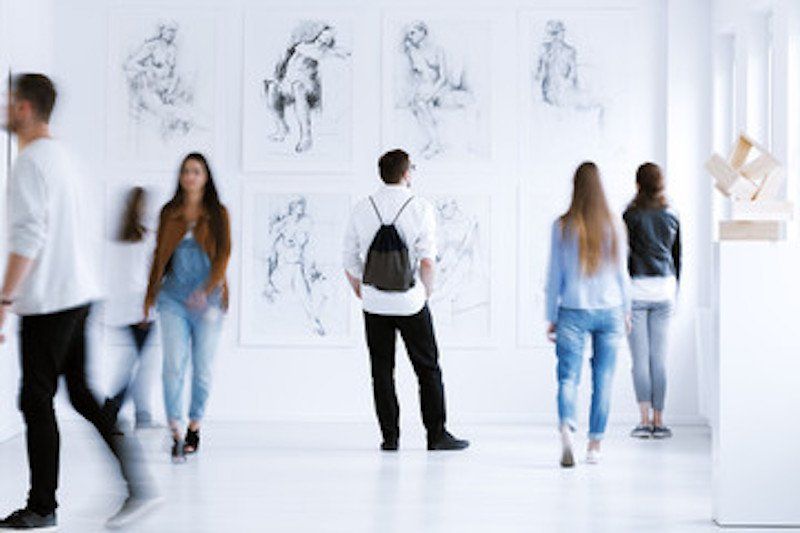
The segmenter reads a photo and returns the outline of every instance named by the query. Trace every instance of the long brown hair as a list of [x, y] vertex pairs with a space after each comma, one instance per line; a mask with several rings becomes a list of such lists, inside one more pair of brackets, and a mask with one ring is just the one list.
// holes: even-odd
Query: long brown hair
[[147, 230], [142, 221], [142, 215], [144, 211], [146, 199], [146, 192], [144, 188], [138, 186], [132, 188], [127, 195], [126, 203], [117, 237], [120, 242], [134, 243], [142, 241], [146, 234]]
[[614, 222], [602, 185], [598, 167], [592, 162], [584, 162], [575, 170], [574, 179], [573, 194], [569, 210], [560, 218], [562, 231], [569, 230], [577, 236], [579, 247], [579, 258], [584, 274], [591, 275], [597, 272], [604, 263], [618, 258], [618, 245]]
[[646, 162], [637, 169], [636, 176], [636, 182], [638, 186], [638, 191], [631, 203], [630, 207], [637, 209], [662, 209], [668, 206], [668, 202], [665, 195], [665, 180], [661, 168], [657, 165], [650, 162]]
[[197, 161], [203, 168], [207, 176], [207, 180], [204, 186], [202, 202], [205, 211], [209, 217], [209, 227], [215, 241], [218, 252], [222, 248], [223, 244], [229, 237], [228, 233], [225, 230], [223, 219], [223, 207], [220, 201], [210, 166], [206, 158], [201, 153], [193, 152], [185, 156], [179, 168], [178, 184], [175, 193], [165, 207], [171, 209], [179, 209], [183, 206], [185, 199], [185, 193], [180, 182], [180, 175], [187, 163], [191, 160]]

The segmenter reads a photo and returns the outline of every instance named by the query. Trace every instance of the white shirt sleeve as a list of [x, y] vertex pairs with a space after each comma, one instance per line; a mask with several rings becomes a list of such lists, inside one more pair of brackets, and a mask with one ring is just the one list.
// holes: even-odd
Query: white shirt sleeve
[[30, 160], [24, 159], [18, 161], [9, 183], [10, 251], [17, 254], [34, 260], [43, 248], [47, 232], [47, 192], [44, 179], [36, 165]]
[[414, 244], [414, 251], [416, 256], [419, 260], [428, 259], [435, 261], [437, 255], [436, 232], [436, 218], [433, 206], [426, 199], [423, 203], [423, 212], [422, 223], [419, 234]]
[[346, 271], [355, 278], [361, 279], [363, 275], [363, 262], [361, 256], [358, 234], [355, 225], [355, 215], [351, 214], [345, 236], [343, 246], [343, 265]]

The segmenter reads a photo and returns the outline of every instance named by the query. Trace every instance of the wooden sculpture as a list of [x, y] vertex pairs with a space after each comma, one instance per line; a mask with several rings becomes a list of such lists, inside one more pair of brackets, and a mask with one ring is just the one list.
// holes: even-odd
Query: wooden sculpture
[[785, 222], [792, 219], [794, 208], [793, 203], [780, 198], [784, 177], [784, 171], [779, 162], [766, 150], [745, 134], [740, 134], [727, 160], [718, 154], [713, 154], [706, 164], [706, 169], [714, 177], [717, 190], [731, 199], [731, 220], [720, 221], [719, 235], [721, 240], [781, 240], [785, 234]]

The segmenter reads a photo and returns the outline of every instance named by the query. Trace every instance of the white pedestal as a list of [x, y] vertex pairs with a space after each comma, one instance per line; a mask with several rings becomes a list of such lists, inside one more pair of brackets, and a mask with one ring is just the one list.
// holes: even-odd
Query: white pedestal
[[717, 263], [718, 401], [713, 447], [714, 467], [714, 519], [723, 526], [800, 526], [800, 247], [797, 243], [725, 242], [718, 245]]

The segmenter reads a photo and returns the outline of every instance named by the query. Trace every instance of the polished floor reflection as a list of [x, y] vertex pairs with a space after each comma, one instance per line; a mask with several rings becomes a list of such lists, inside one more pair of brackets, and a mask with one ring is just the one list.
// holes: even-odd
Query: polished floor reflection
[[[719, 531], [710, 520], [710, 440], [706, 429], [677, 427], [673, 441], [635, 441], [627, 437], [627, 427], [611, 428], [602, 463], [594, 467], [580, 462], [572, 472], [558, 469], [558, 444], [553, 429], [539, 426], [478, 425], [465, 430], [454, 424], [453, 431], [473, 440], [473, 448], [461, 453], [427, 453], [420, 433], [404, 433], [399, 454], [378, 453], [375, 429], [368, 424], [218, 423], [204, 428], [201, 454], [183, 465], [170, 465], [166, 441], [162, 430], [139, 432], [151, 460], [151, 467], [167, 500], [156, 513], [129, 531], [256, 532], [518, 532], [692, 532]], [[59, 515], [60, 531], [83, 533], [102, 530], [103, 519], [113, 511], [121, 496], [121, 487], [115, 483], [111, 463], [106, 460], [101, 447], [81, 423], [71, 422], [62, 429], [62, 466]], [[0, 512], [5, 513], [22, 503], [27, 474], [22, 437], [0, 444]]]

